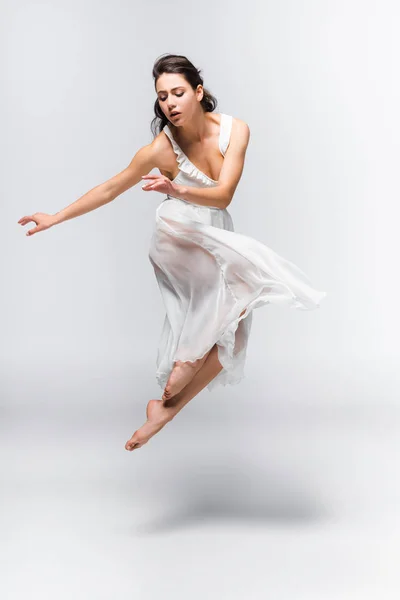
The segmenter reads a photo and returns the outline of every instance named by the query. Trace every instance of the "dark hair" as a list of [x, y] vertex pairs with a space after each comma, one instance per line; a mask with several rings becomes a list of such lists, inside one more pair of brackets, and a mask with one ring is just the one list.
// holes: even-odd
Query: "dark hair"
[[[153, 69], [154, 87], [159, 77], [164, 73], [181, 73], [195, 91], [198, 85], [203, 85], [203, 79], [200, 74], [201, 70], [196, 69], [194, 65], [184, 56], [171, 54], [165, 54], [156, 60]], [[165, 125], [169, 123], [167, 118], [161, 109], [157, 98], [154, 105], [155, 116], [151, 123], [151, 130], [154, 137], [161, 132]], [[214, 111], [218, 103], [216, 98], [207, 90], [203, 87], [204, 94], [201, 102], [204, 112], [210, 112]]]

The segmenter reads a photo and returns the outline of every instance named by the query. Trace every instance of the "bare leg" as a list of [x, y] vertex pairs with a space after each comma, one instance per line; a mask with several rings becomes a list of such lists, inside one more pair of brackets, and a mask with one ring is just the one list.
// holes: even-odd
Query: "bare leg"
[[181, 391], [193, 378], [195, 374], [199, 371], [205, 362], [211, 350], [201, 358], [193, 362], [187, 361], [188, 362], [178, 361], [175, 363], [164, 390], [162, 400], [165, 401], [171, 398]]
[[[162, 399], [164, 402], [175, 396], [188, 385], [195, 375], [201, 369], [207, 358], [211, 350], [201, 358], [193, 362], [187, 361], [188, 362], [180, 361], [176, 362], [165, 387]], [[246, 312], [245, 308], [240, 315], [241, 316]], [[240, 341], [238, 338], [237, 342], [240, 346]]]
[[223, 368], [218, 358], [218, 349], [216, 343], [211, 349], [206, 360], [200, 369], [188, 384], [177, 394], [163, 403], [166, 408], [170, 409], [174, 412], [174, 416], [194, 397], [212, 381], [219, 373]]
[[[147, 420], [145, 424], [133, 434], [130, 440], [126, 442], [125, 449], [130, 450], [139, 448], [144, 444], [148, 442], [150, 438], [163, 428], [184, 406], [213, 380], [223, 368], [218, 359], [218, 349], [216, 343], [206, 356], [204, 362], [181, 391], [164, 401], [155, 399], [149, 401], [146, 411], [147, 415]], [[245, 310], [243, 310], [240, 316], [244, 315]]]
[[147, 420], [145, 424], [133, 434], [130, 440], [126, 442], [125, 449], [130, 450], [140, 448], [143, 444], [147, 443], [152, 436], [163, 428], [168, 422], [172, 420], [177, 413], [213, 379], [214, 379], [223, 368], [218, 359], [218, 348], [215, 344], [210, 351], [204, 363], [191, 380], [179, 393], [165, 401], [159, 400], [150, 400], [147, 406]]

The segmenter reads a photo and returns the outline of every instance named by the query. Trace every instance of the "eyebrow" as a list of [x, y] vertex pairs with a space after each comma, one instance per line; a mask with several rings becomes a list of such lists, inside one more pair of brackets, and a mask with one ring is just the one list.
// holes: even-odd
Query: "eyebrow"
[[[180, 88], [184, 88], [184, 86], [177, 86], [171, 89], [171, 91], [173, 91]], [[160, 90], [156, 93], [158, 94], [163, 92], [164, 93], [168, 92], [166, 91], [168, 90]]]

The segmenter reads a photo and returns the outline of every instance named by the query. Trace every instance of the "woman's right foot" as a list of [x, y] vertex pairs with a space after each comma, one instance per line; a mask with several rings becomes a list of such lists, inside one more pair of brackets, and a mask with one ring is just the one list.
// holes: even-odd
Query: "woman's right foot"
[[161, 400], [154, 399], [149, 401], [146, 410], [147, 420], [132, 436], [125, 444], [125, 449], [130, 451], [139, 448], [146, 443], [168, 423], [173, 418], [174, 414], [171, 408], [166, 408]]

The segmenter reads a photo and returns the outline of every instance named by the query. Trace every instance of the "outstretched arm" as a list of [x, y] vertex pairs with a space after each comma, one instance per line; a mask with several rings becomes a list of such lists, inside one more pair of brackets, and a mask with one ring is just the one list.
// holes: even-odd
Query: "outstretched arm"
[[56, 213], [51, 215], [39, 212], [23, 217], [17, 222], [21, 225], [25, 225], [30, 222], [35, 222], [36, 226], [25, 233], [30, 236], [36, 233], [47, 229], [66, 220], [74, 218], [84, 214], [108, 203], [140, 181], [142, 176], [150, 170], [157, 166], [157, 156], [159, 153], [159, 142], [153, 139], [153, 142], [139, 149], [127, 167], [122, 171], [105, 182], [93, 188], [77, 200], [63, 209]]
[[[244, 122], [240, 120], [233, 121], [230, 142], [226, 152], [219, 178], [218, 183], [215, 187], [205, 188], [199, 188], [175, 184], [174, 185], [173, 195], [187, 201], [206, 206], [213, 206], [221, 208], [225, 208], [230, 204], [237, 186], [239, 182], [243, 171], [246, 151], [248, 146], [250, 135], [250, 130], [248, 125]], [[141, 178], [150, 180], [145, 187], [145, 191], [153, 191], [147, 186], [150, 186], [163, 176], [149, 174]], [[162, 183], [156, 187], [154, 191], [164, 192]], [[170, 185], [168, 181], [166, 185]]]
[[57, 223], [82, 215], [112, 201], [121, 194], [137, 184], [141, 179], [142, 175], [155, 167], [156, 154], [155, 149], [155, 145], [152, 143], [143, 147], [137, 152], [128, 166], [123, 170], [105, 182], [97, 186], [86, 193], [76, 201], [54, 215]]

